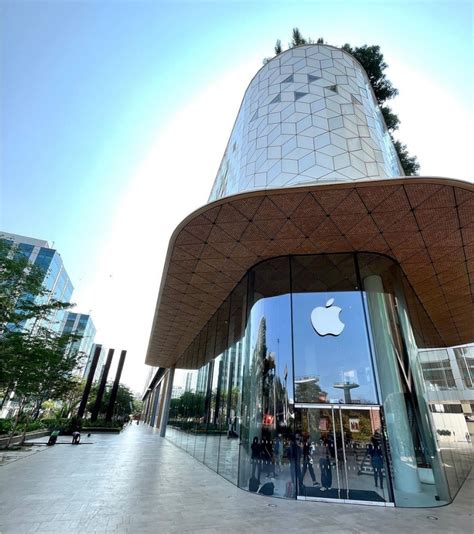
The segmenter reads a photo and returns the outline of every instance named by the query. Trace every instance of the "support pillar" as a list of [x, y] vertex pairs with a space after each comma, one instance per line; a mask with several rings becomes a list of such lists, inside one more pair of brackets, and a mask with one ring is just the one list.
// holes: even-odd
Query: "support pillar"
[[95, 403], [91, 413], [91, 421], [97, 421], [100, 410], [105, 389], [107, 381], [108, 373], [110, 368], [114, 353], [114, 349], [109, 349], [107, 359], [103, 369], [102, 373]]
[[77, 414], [77, 418], [82, 418], [84, 415], [93, 380], [95, 373], [99, 357], [102, 349], [102, 345], [96, 345], [95, 350], [87, 378], [85, 387], [83, 392], [81, 402]]
[[116, 398], [120, 381], [121, 376], [127, 351], [122, 349], [118, 365], [114, 382], [112, 389], [108, 407], [106, 415], [106, 421], [108, 422], [112, 421]]
[[420, 493], [421, 489], [415, 454], [401, 380], [399, 374], [397, 356], [390, 328], [389, 312], [385, 298], [385, 293], [381, 277], [377, 275], [372, 275], [364, 278], [364, 288], [366, 293], [375, 352], [378, 378], [381, 392], [389, 441], [396, 489], [409, 493]]
[[168, 423], [170, 404], [173, 384], [174, 374], [175, 370], [174, 367], [169, 369], [166, 388], [166, 392], [164, 398], [163, 412], [160, 428], [160, 437], [165, 437], [166, 433], [166, 428]]
[[[408, 314], [408, 308], [401, 283], [397, 283], [395, 287], [397, 299], [399, 320], [409, 359], [417, 397], [418, 397], [418, 406], [425, 450], [425, 454], [429, 455], [438, 496], [441, 501], [450, 502], [451, 498], [442, 458], [438, 446], [431, 415], [426, 399], [429, 398], [426, 390], [426, 386], [419, 358], [419, 353], [415, 337]], [[453, 369], [453, 374], [456, 381], [456, 376], [454, 369], [453, 360], [450, 361]]]

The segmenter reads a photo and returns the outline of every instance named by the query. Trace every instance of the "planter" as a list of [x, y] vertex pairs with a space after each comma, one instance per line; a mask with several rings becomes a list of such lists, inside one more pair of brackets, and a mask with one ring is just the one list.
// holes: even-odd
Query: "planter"
[[[25, 442], [46, 436], [47, 436], [52, 432], [49, 430], [35, 430], [37, 431], [27, 432], [25, 438]], [[10, 444], [13, 445], [20, 443], [23, 434], [19, 434], [14, 436]], [[5, 447], [8, 442], [8, 436], [2, 436], [0, 439], [0, 448]]]
[[122, 429], [123, 428], [118, 428], [98, 427], [83, 427], [81, 430], [81, 434], [88, 433], [120, 433]]

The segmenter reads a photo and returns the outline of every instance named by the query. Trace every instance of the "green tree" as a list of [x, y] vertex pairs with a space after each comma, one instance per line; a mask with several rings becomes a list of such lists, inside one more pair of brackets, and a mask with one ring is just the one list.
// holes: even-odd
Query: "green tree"
[[[33, 333], [19, 331], [9, 332], [0, 339], [0, 357], [3, 365], [2, 378], [5, 384], [11, 384], [19, 406], [12, 429], [7, 447], [9, 446], [18, 424], [22, 416], [26, 415], [26, 423], [32, 418], [38, 414], [42, 403], [48, 400], [58, 400], [64, 397], [69, 391], [73, 383], [73, 372], [78, 362], [77, 352], [65, 350], [71, 342], [71, 334], [59, 335], [47, 328], [40, 327]], [[27, 427], [26, 424], [23, 436], [23, 442]]]
[[[120, 383], [116, 395], [114, 414], [119, 418], [122, 418], [136, 411], [134, 404], [135, 400], [133, 392], [126, 386]], [[110, 381], [106, 386], [99, 411], [99, 417], [105, 417], [110, 400], [111, 392], [113, 385]], [[95, 404], [98, 392], [99, 386], [98, 384], [94, 384], [89, 395], [89, 401], [86, 408], [91, 412]]]
[[[21, 418], [26, 416], [26, 421], [38, 415], [42, 403], [48, 400], [58, 400], [70, 390], [74, 370], [78, 363], [79, 356], [76, 350], [67, 350], [78, 337], [73, 334], [58, 335], [49, 320], [55, 311], [68, 308], [72, 305], [55, 300], [42, 285], [46, 275], [45, 271], [30, 263], [17, 246], [4, 239], [0, 239], [0, 389], [3, 398], [2, 403], [13, 393], [19, 405], [10, 436], [9, 445]], [[31, 320], [26, 328], [26, 320]]]
[[308, 41], [304, 38], [303, 37], [300, 31], [296, 26], [292, 31], [292, 39], [290, 45], [289, 43], [289, 48], [291, 48], [302, 45], [307, 44], [308, 44]]
[[70, 308], [72, 304], [60, 302], [53, 298], [47, 290], [42, 285], [46, 275], [46, 271], [36, 265], [29, 263], [28, 259], [22, 254], [18, 246], [4, 239], [0, 239], [0, 336], [9, 331], [21, 329], [25, 321], [32, 319], [35, 326], [58, 310]]
[[305, 380], [295, 381], [295, 397], [298, 402], [325, 402], [326, 400], [327, 393], [321, 389], [318, 376], [313, 378], [315, 379], [309, 380]]
[[276, 55], [280, 54], [282, 52], [281, 41], [279, 38], [276, 42], [274, 49]]
[[[76, 412], [82, 398], [82, 394], [85, 386], [85, 379], [78, 377], [72, 377], [69, 388], [65, 394], [61, 399], [62, 403], [60, 410], [60, 417], [65, 418], [71, 417]], [[82, 354], [78, 356], [82, 358]]]

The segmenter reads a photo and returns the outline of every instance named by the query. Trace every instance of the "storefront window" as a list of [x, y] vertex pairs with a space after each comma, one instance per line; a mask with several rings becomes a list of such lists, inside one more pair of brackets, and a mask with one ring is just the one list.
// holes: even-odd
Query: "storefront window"
[[289, 258], [285, 257], [261, 263], [249, 272], [248, 314], [244, 360], [247, 371], [243, 392], [242, 404], [246, 411], [244, 423], [245, 427], [241, 442], [239, 486], [252, 491], [258, 491], [282, 497], [293, 497], [295, 493], [294, 475], [287, 454], [293, 435], [294, 410], [293, 405], [293, 390]]
[[340, 499], [385, 503], [394, 501], [399, 506], [437, 506], [451, 501], [466, 477], [472, 464], [472, 448], [469, 424], [474, 354], [471, 346], [444, 348], [437, 331], [395, 261], [377, 254], [330, 254], [272, 258], [251, 268], [184, 353], [178, 364], [186, 368], [176, 370], [167, 431], [168, 438], [230, 481], [247, 490], [285, 498]]
[[295, 399], [296, 403], [377, 404], [377, 399], [361, 294], [357, 283], [356, 270], [353, 255], [341, 254], [321, 257], [307, 256], [292, 257], [292, 289], [295, 379]]

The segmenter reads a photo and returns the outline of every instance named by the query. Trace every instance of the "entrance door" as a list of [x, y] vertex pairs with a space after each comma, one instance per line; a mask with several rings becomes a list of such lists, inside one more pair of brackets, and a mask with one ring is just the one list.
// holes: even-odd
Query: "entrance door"
[[382, 424], [379, 407], [309, 405], [297, 405], [300, 425], [299, 449], [301, 453], [297, 468], [299, 479], [299, 498], [314, 500], [338, 500], [386, 505], [393, 502], [389, 485], [387, 458], [383, 441]]

